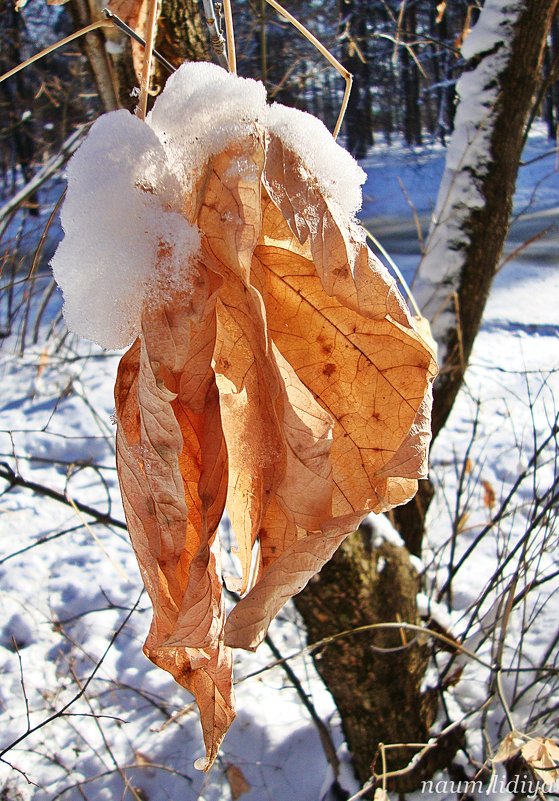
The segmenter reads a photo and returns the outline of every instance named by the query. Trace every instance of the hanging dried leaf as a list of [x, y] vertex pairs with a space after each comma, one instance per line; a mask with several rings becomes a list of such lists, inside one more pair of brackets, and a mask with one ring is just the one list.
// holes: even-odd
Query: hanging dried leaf
[[447, 4], [447, 0], [442, 0], [442, 2], [439, 2], [436, 7], [437, 13], [436, 20], [436, 24], [440, 24], [442, 21], [446, 10]]
[[[69, 316], [89, 333], [111, 319], [116, 339], [102, 339], [119, 345], [132, 329], [140, 333], [121, 361], [116, 382], [117, 464], [128, 528], [155, 614], [144, 652], [194, 694], [200, 710], [207, 755], [198, 765], [207, 770], [233, 717], [231, 647], [256, 648], [273, 618], [291, 596], [299, 592], [367, 513], [384, 511], [411, 498], [427, 468], [431, 387], [436, 368], [431, 338], [412, 321], [392, 279], [367, 249], [363, 233], [348, 211], [358, 196], [359, 169], [310, 115], [267, 105], [262, 85], [230, 76], [212, 65], [191, 65], [173, 75], [146, 125], [118, 111], [111, 119], [123, 143], [120, 152], [106, 164], [104, 122], [92, 130], [95, 170], [102, 163], [108, 184], [93, 176], [99, 192], [107, 192], [125, 167], [131, 172], [124, 190], [126, 226], [109, 212], [97, 226], [112, 232], [118, 254], [133, 246], [138, 263], [120, 287], [127, 304], [120, 317], [113, 302], [84, 321], [75, 309]], [[226, 505], [238, 546], [241, 599], [225, 621], [217, 528]], [[88, 203], [96, 210], [104, 200], [89, 187], [86, 197], [67, 201], [79, 220], [90, 219]], [[58, 278], [74, 260], [68, 220], [62, 212], [68, 242], [53, 262]], [[333, 156], [324, 169], [312, 167], [315, 148]], [[187, 86], [188, 105], [182, 110], [172, 91]], [[80, 291], [89, 299], [91, 273], [85, 270]], [[202, 146], [201, 126], [214, 134], [210, 148]], [[83, 233], [74, 240], [81, 254], [87, 247]], [[193, 124], [193, 98], [197, 98], [198, 128]], [[306, 150], [300, 132], [314, 140]], [[149, 258], [154, 260], [154, 275], [148, 275]]]
[[248, 792], [252, 789], [250, 784], [247, 781], [241, 769], [235, 765], [229, 765], [226, 770], [226, 775], [230, 788], [233, 801], [237, 801], [240, 797]]
[[533, 738], [524, 744], [521, 749], [522, 756], [526, 761], [535, 775], [537, 779], [541, 780], [544, 785], [553, 785], [559, 778], [559, 747], [553, 740], [546, 738]]
[[[118, 16], [131, 28], [142, 37], [145, 38], [145, 29], [148, 11], [148, 5], [147, 0], [111, 0], [107, 7]], [[131, 41], [132, 52], [132, 56], [134, 71], [139, 81], [142, 73], [144, 50], [143, 46], [134, 40]]]
[[492, 760], [495, 763], [504, 762], [518, 754], [525, 743], [525, 738], [519, 731], [510, 731], [501, 742], [497, 751]]

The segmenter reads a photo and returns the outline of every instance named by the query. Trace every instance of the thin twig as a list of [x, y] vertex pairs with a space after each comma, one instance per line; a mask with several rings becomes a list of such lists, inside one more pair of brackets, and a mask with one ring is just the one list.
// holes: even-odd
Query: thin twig
[[406, 202], [412, 213], [412, 217], [415, 225], [418, 242], [421, 256], [425, 254], [425, 243], [421, 223], [417, 209], [402, 179], [397, 175], [397, 181]]
[[[289, 678], [293, 685], [298, 695], [318, 730], [320, 740], [324, 750], [327, 759], [333, 770], [336, 780], [339, 775], [339, 761], [332, 738], [328, 729], [314, 707], [297, 676], [291, 667], [287, 662], [281, 662], [281, 667]], [[279, 662], [283, 657], [268, 633], [265, 638], [266, 644]]]
[[[120, 766], [115, 756], [110, 743], [100, 722], [100, 717], [107, 717], [111, 719], [119, 720], [113, 716], [105, 716], [95, 712], [90, 699], [85, 690], [83, 696], [90, 711], [90, 716], [94, 719], [96, 727], [99, 733], [108, 754], [116, 770], [121, 777], [124, 787], [124, 791], [123, 798], [129, 789], [135, 801], [142, 801], [142, 798], [134, 786], [130, 783], [130, 779], [126, 775], [124, 769]], [[82, 685], [80, 678], [77, 675], [72, 665], [70, 665], [70, 671], [77, 686], [81, 689]]]
[[66, 193], [66, 188], [61, 193], [54, 206], [44, 227], [38, 244], [35, 250], [31, 267], [27, 276], [28, 279], [32, 279], [38, 270], [41, 257], [48, 233], [57, 214], [64, 200]]
[[89, 533], [104, 555], [113, 566], [118, 573], [122, 576], [127, 583], [131, 583], [130, 578], [123, 569], [111, 556], [104, 547], [101, 541], [87, 521], [78, 507], [76, 502], [67, 494], [66, 495], [69, 503], [74, 510], [79, 519], [82, 521], [82, 525]]
[[213, 0], [202, 0], [205, 21], [208, 27], [212, 48], [222, 66], [227, 70], [228, 64], [225, 52], [225, 40], [219, 25], [219, 21], [214, 9]]
[[53, 44], [31, 57], [27, 59], [0, 76], [0, 83], [6, 80], [45, 56], [76, 39], [90, 32], [102, 27], [112, 27], [112, 22], [108, 19], [104, 19], [92, 23]]
[[343, 638], [357, 634], [374, 631], [389, 630], [402, 630], [411, 631], [439, 640], [449, 646], [455, 651], [466, 656], [490, 671], [495, 667], [455, 640], [437, 631], [424, 626], [403, 622], [385, 622], [368, 624], [339, 632], [308, 645], [271, 664], [243, 676], [235, 682], [238, 684], [259, 675], [302, 655], [310, 653], [324, 646]]
[[50, 498], [71, 507], [75, 507], [84, 513], [89, 515], [99, 522], [108, 525], [125, 530], [128, 530], [125, 522], [101, 512], [95, 508], [77, 501], [70, 502], [67, 496], [49, 487], [25, 479], [21, 476], [16, 474], [8, 464], [4, 463], [0, 463], [0, 478], [7, 482], [11, 488], [16, 486], [28, 489], [39, 495]]
[[27, 732], [30, 732], [31, 728], [30, 710], [29, 701], [26, 690], [25, 685], [22, 660], [18, 644], [16, 638], [12, 637], [13, 646], [17, 656], [20, 675], [20, 682], [24, 701], [27, 727]]
[[505, 256], [496, 268], [495, 273], [501, 271], [506, 264], [513, 260], [517, 259], [521, 253], [533, 244], [543, 238], [548, 234], [557, 230], [557, 224], [551, 224], [527, 239], [516, 247], [515, 249]]
[[0, 208], [0, 221], [4, 220], [16, 209], [48, 179], [56, 173], [65, 163], [79, 146], [84, 133], [88, 126], [86, 125], [81, 126], [66, 139], [59, 150], [36, 174], [27, 184]]
[[500, 669], [496, 671], [496, 690], [511, 731], [516, 731], [516, 727], [505, 695], [502, 686], [502, 672]]
[[[108, 8], [103, 8], [103, 13], [106, 18], [112, 20], [114, 24], [118, 28], [129, 37], [145, 48], [146, 46], [146, 41], [123, 21], [121, 18]], [[163, 56], [154, 48], [152, 52], [155, 59], [171, 73], [175, 72], [176, 68]]]
[[341, 106], [337, 121], [333, 133], [334, 140], [338, 136], [346, 111], [352, 86], [353, 76], [333, 55], [306, 27], [275, 0], [266, 0], [273, 8], [293, 25], [328, 61], [340, 74], [345, 80], [345, 88]]
[[[470, 462], [470, 456], [476, 440], [480, 414], [480, 402], [477, 401], [475, 414], [472, 429], [462, 463], [457, 485], [455, 508], [452, 517], [452, 533], [448, 563], [448, 568], [449, 576], [452, 576], [458, 538], [461, 530], [461, 523], [468, 507], [468, 502], [466, 501], [463, 507], [461, 505], [465, 487], [466, 477], [468, 474], [468, 466]], [[450, 612], [453, 604], [452, 591], [452, 579], [450, 579], [447, 588], [447, 607]]]
[[438, 594], [437, 601], [440, 601], [446, 592], [449, 583], [464, 564], [483, 538], [487, 535], [502, 518], [506, 511], [511, 500], [515, 495], [521, 485], [530, 473], [536, 464], [540, 456], [548, 445], [557, 435], [559, 428], [559, 418], [555, 422], [550, 433], [532, 455], [527, 466], [517, 477], [509, 492], [501, 504], [498, 510], [489, 522], [480, 532], [464, 552], [443, 585]]
[[[455, 729], [461, 726], [466, 719], [474, 714], [476, 714], [485, 706], [489, 703], [489, 699], [480, 707], [470, 711], [459, 720], [451, 723], [443, 729], [427, 743], [423, 745], [406, 766], [397, 770], [383, 772], [380, 776], [373, 774], [364, 784], [359, 791], [350, 797], [347, 801], [357, 801], [368, 793], [374, 786], [378, 784], [379, 779], [385, 783], [387, 779], [397, 778], [406, 775], [416, 768], [418, 764], [421, 760], [429, 751], [438, 746], [440, 740]], [[403, 747], [408, 744], [393, 744], [391, 748]]]
[[419, 308], [411, 290], [403, 275], [395, 262], [377, 238], [372, 233], [369, 229], [362, 224], [362, 226], [367, 236], [373, 243], [387, 261], [395, 273], [406, 293], [415, 312], [418, 317], [422, 316]]
[[236, 54], [233, 18], [230, 0], [224, 0], [224, 15], [226, 35], [227, 45], [227, 57], [229, 72], [233, 74], [237, 74]]
[[107, 655], [118, 637], [125, 627], [138, 606], [143, 593], [143, 589], [135, 603], [114, 632], [105, 650], [94, 668], [76, 694], [66, 703], [61, 708], [50, 715], [42, 721], [29, 729], [10, 743], [0, 751], [0, 761], [4, 761], [3, 756], [15, 747], [27, 737], [63, 715], [72, 705], [82, 697], [100, 669]]
[[145, 37], [146, 41], [140, 83], [140, 95], [138, 105], [136, 111], [136, 115], [140, 120], [144, 120], [147, 112], [147, 101], [150, 88], [153, 60], [153, 51], [155, 42], [157, 27], [157, 21], [159, 9], [159, 0], [148, 0], [148, 13], [146, 23], [146, 30]]

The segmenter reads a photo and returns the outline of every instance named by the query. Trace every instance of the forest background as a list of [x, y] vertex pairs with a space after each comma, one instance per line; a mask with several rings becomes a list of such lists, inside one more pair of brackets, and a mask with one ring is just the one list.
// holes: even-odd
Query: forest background
[[[466, 444], [449, 461], [457, 481], [435, 483], [439, 503], [451, 507], [449, 533], [429, 556], [436, 578], [416, 562], [422, 554], [424, 512], [434, 488], [425, 484], [416, 505], [391, 519], [407, 545], [393, 532], [374, 533], [378, 547], [370, 554], [370, 533], [363, 533], [333, 564], [317, 591], [301, 596], [299, 608], [313, 642], [338, 633], [321, 625], [325, 605], [340, 631], [387, 621], [422, 622], [436, 629], [454, 655], [447, 660], [431, 645], [386, 637], [360, 651], [353, 638], [348, 648], [321, 647], [315, 664], [336, 700], [359, 779], [366, 792], [385, 785], [383, 762], [388, 757], [378, 744], [425, 743], [438, 719], [437, 748], [426, 749], [420, 770], [408, 770], [410, 755], [404, 746], [389, 753], [390, 783], [405, 793], [443, 766], [454, 776], [487, 779], [484, 745], [469, 748], [460, 716], [449, 712], [449, 699], [465, 668], [455, 660], [462, 647], [488, 649], [496, 659], [485, 665], [477, 731], [498, 746], [510, 711], [503, 703], [500, 672], [508, 638], [524, 634], [555, 592], [556, 569], [544, 559], [556, 535], [552, 515], [557, 502], [556, 423], [548, 403], [540, 418], [535, 410], [550, 384], [538, 366], [538, 389], [526, 382], [533, 425], [533, 449], [498, 487], [471, 460], [483, 427], [475, 413]], [[52, 283], [45, 287], [45, 266], [61, 234], [56, 222], [61, 170], [91, 122], [103, 111], [136, 106], [133, 45], [120, 31], [102, 29], [55, 52], [0, 85], [0, 155], [2, 207], [2, 320], [8, 376], [19, 358], [20, 373], [33, 383], [31, 394], [19, 391], [5, 405], [25, 403], [58, 385], [57, 413], [80, 388], [75, 376], [63, 390], [54, 374], [86, 358], [64, 329]], [[402, 196], [406, 197], [405, 165], [418, 165], [425, 154], [443, 153], [454, 133], [459, 77], [472, 67], [460, 49], [480, 15], [484, 3], [450, 2], [351, 2], [291, 4], [289, 10], [311, 29], [353, 74], [354, 84], [342, 132], [342, 142], [367, 167], [379, 152], [387, 167], [401, 164]], [[52, 616], [50, 624], [70, 647], [53, 651], [52, 663], [61, 674], [61, 661], [71, 666], [66, 690], [77, 715], [97, 717], [97, 732], [77, 739], [100, 740], [107, 773], [82, 761], [76, 770], [42, 743], [44, 761], [57, 763], [75, 797], [103, 797], [103, 790], [83, 789], [115, 775], [123, 794], [142, 798], [142, 772], [173, 771], [201, 797], [238, 797], [240, 773], [248, 788], [274, 784], [259, 762], [259, 780], [238, 759], [222, 761], [222, 776], [201, 789], [185, 770], [177, 770], [174, 745], [163, 748], [160, 763], [133, 742], [133, 759], [105, 733], [100, 715], [107, 710], [102, 694], [82, 693], [83, 679], [96, 663], [80, 637], [71, 624], [88, 614], [84, 598], [70, 602], [70, 614], [58, 614], [72, 630]], [[239, 74], [263, 79], [271, 99], [312, 112], [333, 129], [344, 84], [315, 49], [263, 1], [234, 4]], [[34, 445], [16, 446], [17, 433], [5, 423], [12, 442], [2, 474], [8, 506], [18, 491], [68, 505], [68, 482], [93, 466], [100, 483], [86, 507], [92, 519], [114, 534], [116, 513], [108, 519], [98, 488], [111, 497], [110, 509], [119, 509], [108, 463], [111, 432], [102, 433], [108, 448], [87, 459], [70, 448], [64, 455], [39, 442], [51, 423], [37, 427]], [[17, 10], [4, 0], [0, 6], [1, 74], [43, 47], [102, 16], [100, 9], [76, 0], [59, 7], [32, 0]], [[556, 5], [548, 25], [537, 32], [541, 51], [518, 136], [525, 143], [531, 127], [546, 142], [533, 157], [553, 159], [559, 119], [559, 26]], [[31, 749], [51, 711], [60, 720], [58, 695], [28, 703], [23, 655], [35, 638], [22, 611], [8, 614], [3, 641], [19, 691], [19, 711], [11, 719], [28, 725], [21, 746]], [[213, 58], [204, 20], [196, 3], [164, 2], [156, 49], [172, 64]], [[551, 628], [539, 642], [540, 654], [520, 648], [511, 659], [516, 671], [512, 706], [529, 698], [532, 705], [523, 727], [542, 722], [542, 697], [555, 691], [557, 632]], [[499, 557], [475, 599], [469, 599], [469, 621], [458, 634], [451, 626], [457, 598], [452, 579], [488, 534], [497, 539]], [[295, 672], [286, 676], [316, 726], [332, 776], [324, 792], [348, 798], [344, 750], [326, 725]], [[111, 677], [119, 693], [134, 693], [172, 718], [168, 689], [145, 680], [145, 668], [133, 666], [142, 680], [127, 688], [121, 678]], [[377, 577], [355, 617], [341, 618], [339, 605], [370, 570]], [[68, 520], [49, 527], [42, 518], [26, 532], [29, 548], [52, 537], [66, 536]], [[109, 629], [116, 609], [132, 609], [129, 589], [116, 601], [104, 591], [94, 596]], [[102, 388], [88, 383], [81, 399], [106, 426], [111, 400], [92, 404]], [[280, 636], [282, 649], [268, 642], [276, 659], [301, 640], [290, 616]], [[56, 467], [58, 480], [24, 473], [17, 458], [36, 467], [43, 460]], [[418, 251], [425, 250], [426, 219], [409, 198], [409, 215], [419, 231]], [[509, 214], [485, 218], [490, 237], [504, 240]], [[7, 777], [4, 798], [17, 798], [24, 784]], [[550, 234], [542, 228], [517, 245], [521, 251]], [[501, 521], [520, 518], [522, 531], [503, 535]], [[543, 726], [537, 733], [553, 734], [555, 699]], [[470, 507], [476, 497], [490, 520], [476, 521]], [[92, 755], [73, 735], [64, 746]], [[341, 599], [329, 598], [327, 586], [344, 586]], [[529, 594], [542, 585], [551, 590], [544, 601]], [[530, 765], [513, 763], [509, 775], [530, 772]], [[501, 565], [504, 561], [524, 582], [520, 588]], [[500, 712], [492, 720], [487, 704], [495, 695]], [[445, 426], [449, 408], [437, 418], [437, 435]], [[6, 759], [19, 748], [7, 736]], [[52, 493], [62, 474], [64, 488], [57, 500]], [[549, 485], [544, 491], [535, 478], [544, 472]], [[155, 82], [164, 83], [165, 72], [160, 66]], [[15, 760], [16, 767], [25, 773], [29, 763]], [[514, 15], [523, 4], [505, 3]], [[374, 670], [368, 659], [379, 648]], [[50, 771], [38, 770], [43, 785]], [[80, 710], [83, 699], [96, 709]], [[432, 673], [425, 693], [425, 669]], [[529, 189], [535, 197], [539, 176]], [[382, 182], [382, 169], [370, 173]], [[503, 195], [513, 192], [508, 178]], [[87, 482], [79, 498], [88, 498]], [[64, 789], [57, 773], [57, 793]], [[510, 620], [519, 613], [518, 629]], [[127, 17], [126, 3], [117, 9]]]

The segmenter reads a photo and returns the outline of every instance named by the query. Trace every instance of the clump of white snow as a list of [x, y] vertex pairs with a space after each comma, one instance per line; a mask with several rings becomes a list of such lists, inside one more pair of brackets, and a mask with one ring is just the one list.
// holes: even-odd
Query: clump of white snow
[[52, 261], [54, 275], [64, 294], [64, 313], [69, 328], [107, 348], [124, 347], [137, 335], [144, 298], [156, 276], [154, 270], [160, 253], [160, 267], [168, 274], [186, 276], [189, 261], [199, 248], [199, 231], [172, 207], [179, 208], [180, 189], [169, 170], [166, 153], [152, 130], [126, 111], [117, 111], [102, 117], [94, 124], [86, 140], [71, 160], [68, 170], [68, 192], [62, 208], [61, 221], [65, 236]]
[[338, 202], [351, 218], [360, 209], [362, 200], [361, 187], [367, 176], [348, 152], [338, 145], [321, 121], [307, 113], [278, 104], [267, 105], [265, 88], [261, 82], [233, 75], [214, 64], [199, 62], [185, 64], [170, 77], [147, 120], [165, 147], [176, 175], [185, 190], [189, 192], [193, 180], [202, 165], [212, 156], [254, 131], [256, 126], [264, 128], [281, 139], [287, 147], [296, 153], [322, 191], [332, 199]]
[[511, 22], [524, 7], [524, 0], [498, 0], [498, 2], [488, 3], [484, 12], [483, 24], [476, 24], [465, 39], [461, 47], [462, 54], [467, 60], [492, 50], [499, 42], [510, 40], [513, 26]]
[[202, 167], [211, 157], [224, 150], [234, 142], [242, 140], [254, 132], [257, 124], [266, 125], [266, 93], [263, 84], [251, 79], [240, 78], [211, 63], [184, 63], [168, 80], [164, 90], [157, 99], [146, 121], [158, 137], [168, 155], [172, 169], [185, 194], [190, 194], [196, 177]]
[[351, 156], [336, 143], [323, 124], [311, 115], [275, 104], [267, 106], [265, 88], [260, 82], [235, 76], [215, 65], [206, 63], [186, 63], [171, 77], [144, 123], [123, 110], [107, 114], [97, 121], [68, 167], [68, 192], [60, 215], [65, 236], [52, 261], [54, 276], [64, 292], [66, 321], [70, 329], [108, 348], [127, 346], [139, 332], [143, 303], [164, 302], [175, 289], [188, 291], [191, 270], [200, 248], [200, 231], [186, 219], [184, 210], [198, 178], [209, 159], [232, 144], [265, 131], [277, 136], [299, 157], [302, 170], [351, 220], [361, 205], [361, 185], [367, 177]]
[[268, 129], [283, 141], [285, 145], [298, 154], [312, 177], [317, 182], [324, 193], [338, 202], [351, 219], [358, 211], [362, 203], [362, 185], [366, 179], [366, 174], [351, 155], [339, 146], [319, 119], [307, 113], [275, 103], [268, 109]]

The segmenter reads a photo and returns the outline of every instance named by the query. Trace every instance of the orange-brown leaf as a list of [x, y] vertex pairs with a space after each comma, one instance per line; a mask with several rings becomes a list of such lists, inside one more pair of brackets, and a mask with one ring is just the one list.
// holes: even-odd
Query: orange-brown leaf
[[237, 801], [240, 797], [251, 790], [251, 786], [247, 781], [241, 769], [235, 765], [229, 765], [226, 770], [226, 775], [231, 791], [231, 796], [233, 801]]
[[538, 779], [542, 781], [544, 785], [553, 785], [559, 778], [559, 748], [553, 740], [544, 737], [531, 739], [522, 746], [521, 751], [522, 755]]
[[483, 489], [483, 502], [486, 507], [490, 510], [494, 508], [496, 501], [496, 494], [494, 489], [490, 482], [486, 480], [482, 480], [481, 484]]
[[216, 530], [224, 508], [226, 492], [227, 454], [221, 430], [218, 393], [211, 365], [215, 332], [215, 307], [208, 282], [201, 281], [192, 295], [178, 298], [175, 306], [145, 312], [142, 334], [121, 361], [115, 389], [116, 408], [119, 424], [117, 436], [117, 465], [129, 531], [155, 614], [145, 647], [147, 656], [193, 693], [200, 708], [209, 767], [234, 716], [232, 695], [231, 654], [223, 644], [224, 613], [215, 552]]
[[[252, 133], [212, 157], [198, 176], [193, 194], [185, 200], [184, 213], [202, 232], [202, 246], [191, 287], [145, 303], [141, 335], [122, 360], [115, 390], [118, 424], [118, 468], [130, 533], [155, 613], [145, 649], [148, 656], [194, 693], [201, 713], [206, 749], [204, 770], [210, 766], [233, 715], [230, 646], [256, 648], [279, 609], [312, 578], [367, 513], [384, 511], [411, 498], [426, 471], [432, 381], [436, 371], [432, 341], [412, 321], [394, 283], [368, 250], [362, 232], [308, 174], [297, 155], [272, 134], [256, 126]], [[238, 548], [243, 598], [224, 621], [217, 527], [226, 502]]]
[[[112, 0], [109, 4], [110, 10], [118, 16], [131, 28], [138, 33], [141, 37], [145, 37], [145, 28], [148, 12], [148, 5], [147, 0]], [[133, 65], [136, 76], [140, 78], [142, 71], [144, 52], [143, 46], [134, 40], [132, 40], [132, 51]]]

